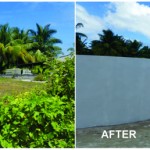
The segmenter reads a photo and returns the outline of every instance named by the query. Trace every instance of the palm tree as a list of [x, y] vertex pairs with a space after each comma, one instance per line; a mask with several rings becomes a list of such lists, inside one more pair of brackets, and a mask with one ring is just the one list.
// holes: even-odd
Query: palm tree
[[21, 40], [16, 40], [14, 41], [12, 42], [14, 43], [10, 43], [5, 46], [5, 54], [6, 60], [7, 64], [6, 62], [8, 68], [13, 67], [11, 66], [16, 66], [16, 65], [24, 63], [35, 62], [35, 59], [33, 55], [27, 51], [27, 48], [26, 48], [28, 44], [23, 44], [22, 45]]
[[5, 45], [9, 43], [10, 41], [10, 34], [11, 36], [10, 32], [10, 28], [8, 24], [3, 24], [5, 25], [0, 25], [0, 43], [3, 43]]
[[116, 35], [109, 29], [107, 30], [103, 30], [103, 33], [102, 34], [98, 34], [100, 39], [98, 40], [93, 40], [91, 44], [91, 46], [92, 50], [95, 55], [99, 55], [116, 56], [126, 56], [127, 52], [126, 44], [124, 38], [121, 36]]
[[1, 67], [0, 71], [4, 70], [5, 68], [9, 68], [15, 65], [19, 62], [21, 62], [28, 63], [26, 62], [32, 59], [28, 53], [25, 48], [25, 40], [23, 43], [23, 36], [21, 37], [18, 36], [24, 33], [22, 32], [24, 31], [20, 31], [23, 33], [19, 33], [19, 28], [10, 28], [8, 24], [3, 24], [5, 25], [0, 25], [0, 69]]
[[[76, 38], [81, 38], [79, 39], [84, 38], [85, 38], [84, 41], [81, 42], [84, 43], [85, 43], [86, 39], [87, 41], [87, 36], [84, 34], [80, 32], [76, 32]], [[81, 23], [77, 23], [76, 25], [76, 29], [83, 27], [85, 26]]]
[[35, 31], [31, 29], [28, 30], [28, 33], [30, 37], [31, 35], [31, 40], [32, 38], [33, 42], [37, 42], [38, 44], [38, 48], [41, 52], [45, 54], [49, 54], [49, 53], [53, 55], [57, 55], [58, 51], [60, 52], [62, 50], [57, 46], [54, 45], [60, 43], [61, 43], [63, 42], [59, 39], [53, 37], [53, 33], [54, 35], [57, 31], [53, 29], [50, 29], [50, 24], [45, 25], [47, 26], [42, 27], [41, 25], [37, 24], [36, 23], [37, 31]]
[[23, 43], [26, 43], [31, 42], [29, 39], [28, 33], [26, 31], [22, 30], [21, 30], [17, 27], [13, 27], [13, 29], [12, 27], [10, 31], [11, 33], [11, 41], [19, 39], [23, 41]]
[[19, 64], [21, 64], [33, 62], [40, 62], [46, 60], [46, 56], [50, 56], [52, 57], [56, 56], [61, 52], [61, 48], [54, 44], [61, 43], [61, 40], [57, 39], [52, 36], [58, 31], [51, 29], [49, 24], [43, 27], [38, 24], [36, 24], [37, 28], [37, 31], [31, 30], [31, 29], [27, 31], [21, 30], [17, 27], [10, 28], [8, 24], [4, 24], [6, 25], [0, 25], [0, 71], [4, 70], [4, 69], [13, 67]]
[[81, 23], [77, 23], [76, 25], [76, 29], [83, 27], [85, 26]]
[[0, 73], [2, 73], [2, 71], [3, 71], [5, 67], [4, 68], [5, 64], [5, 55], [4, 44], [2, 43], [0, 43]]
[[150, 48], [147, 46], [142, 47], [137, 53], [137, 56], [140, 57], [146, 58], [150, 58]]
[[[76, 54], [90, 54], [90, 52], [86, 45], [86, 42], [88, 37], [84, 34], [80, 32], [76, 32]], [[83, 27], [85, 26], [81, 23], [77, 23], [76, 25], [76, 29], [78, 29], [82, 27]]]
[[36, 60], [35, 54], [33, 54], [30, 52], [28, 52], [26, 46], [27, 48], [28, 42], [27, 44], [23, 44], [22, 45], [21, 40], [17, 39], [19, 40], [15, 40], [11, 42], [4, 46], [4, 44], [2, 43], [0, 43], [0, 71], [1, 73], [4, 69], [13, 67], [19, 65], [17, 64], [22, 64], [31, 62], [35, 62]]
[[137, 56], [142, 45], [142, 43], [136, 40], [132, 41], [131, 40], [127, 40], [126, 42], [127, 44], [128, 52], [128, 56], [131, 57], [137, 57]]

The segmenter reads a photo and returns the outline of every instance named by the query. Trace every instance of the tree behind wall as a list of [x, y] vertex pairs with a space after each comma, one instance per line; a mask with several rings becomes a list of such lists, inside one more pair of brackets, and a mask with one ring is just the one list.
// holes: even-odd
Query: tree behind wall
[[[80, 32], [76, 32], [76, 54], [80, 54], [78, 55], [83, 54], [87, 55], [92, 54], [90, 50], [87, 46], [87, 43], [86, 42], [88, 37], [84, 34]], [[81, 23], [77, 23], [76, 28], [76, 30], [82, 27], [83, 27], [85, 26]]]

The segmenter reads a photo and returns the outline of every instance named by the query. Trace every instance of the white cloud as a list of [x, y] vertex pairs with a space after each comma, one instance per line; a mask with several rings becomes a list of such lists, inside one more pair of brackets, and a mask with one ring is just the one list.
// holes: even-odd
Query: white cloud
[[130, 31], [132, 34], [132, 32], [139, 33], [149, 38], [150, 38], [150, 7], [147, 5], [135, 2], [113, 2], [108, 5], [108, 9], [104, 15], [103, 16], [105, 17], [101, 18], [100, 15], [98, 16], [91, 15], [85, 8], [78, 4], [76, 6], [76, 23], [78, 23], [80, 22], [84, 24], [84, 28], [81, 28], [77, 31], [79, 31], [86, 34], [88, 36], [89, 40], [98, 39], [98, 35], [97, 34], [101, 32], [101, 30], [109, 28], [114, 29], [120, 29], [126, 31]]
[[149, 7], [146, 5], [140, 4], [136, 2], [117, 2], [115, 3], [111, 3], [111, 6], [106, 15], [103, 21], [107, 24], [112, 26], [116, 28], [124, 29], [128, 31], [141, 33], [149, 38], [150, 38], [150, 7]]
[[87, 12], [85, 8], [84, 8], [78, 4], [76, 4], [76, 23], [83, 23], [84, 27], [82, 28], [77, 29], [77, 31], [81, 32], [87, 35], [89, 40], [97, 39], [99, 38], [98, 36], [98, 32], [99, 34], [101, 30], [105, 28], [104, 27], [103, 21], [100, 17], [92, 15]]

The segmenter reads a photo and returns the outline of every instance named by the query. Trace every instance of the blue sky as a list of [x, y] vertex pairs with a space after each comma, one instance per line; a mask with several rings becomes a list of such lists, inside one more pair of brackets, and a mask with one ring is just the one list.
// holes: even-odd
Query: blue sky
[[110, 29], [116, 34], [121, 35], [126, 39], [134, 40], [135, 39], [142, 42], [144, 46], [145, 45], [146, 45], [150, 46], [150, 2], [139, 2], [141, 3], [135, 2], [77, 2], [76, 9], [76, 22], [82, 22], [84, 25], [84, 27], [77, 30], [79, 31], [86, 34], [88, 37], [89, 41], [96, 39], [100, 39], [99, 38], [97, 34], [102, 32], [103, 29]]
[[57, 30], [57, 33], [53, 35], [55, 36], [53, 37], [61, 39], [63, 43], [58, 45], [59, 46], [61, 47], [64, 53], [64, 54], [68, 54], [67, 49], [71, 47], [73, 47], [74, 41], [74, 3], [72, 2], [0, 2], [0, 24], [2, 24], [9, 23], [10, 27], [14, 27], [16, 26], [20, 28], [21, 29], [32, 29], [36, 30], [36, 23], [40, 24], [40, 25], [44, 26], [47, 24], [51, 24], [51, 29], [53, 29]]

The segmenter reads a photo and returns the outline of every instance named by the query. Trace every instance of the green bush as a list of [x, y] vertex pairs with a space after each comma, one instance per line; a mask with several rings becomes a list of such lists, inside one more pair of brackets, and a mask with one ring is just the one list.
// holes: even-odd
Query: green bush
[[3, 148], [20, 148], [18, 147], [25, 148], [46, 148], [53, 147], [53, 148], [57, 147], [61, 148], [66, 147], [74, 147], [74, 101], [72, 98], [68, 103], [67, 96], [63, 96], [61, 97], [57, 96], [51, 97], [44, 91], [39, 91], [35, 90], [37, 91], [25, 93], [13, 99], [11, 96], [11, 101], [8, 101], [8, 103], [1, 102], [0, 115], [0, 147]]
[[45, 65], [46, 69], [44, 74], [47, 79], [46, 88], [42, 89], [38, 88], [32, 91], [23, 94], [16, 97], [9, 96], [5, 96], [0, 103], [0, 148], [73, 148], [75, 144], [74, 137], [74, 75], [74, 57], [71, 57], [62, 62], [55, 59], [50, 62], [48, 61]]
[[45, 81], [45, 79], [44, 75], [40, 73], [41, 74], [38, 74], [35, 78], [34, 76], [34, 81]]
[[75, 80], [74, 65], [74, 57], [68, 57], [64, 60], [66, 61], [61, 61], [55, 60], [51, 63], [54, 63], [48, 67], [48, 73], [46, 72], [48, 74], [47, 77], [48, 77], [47, 90], [48, 93], [54, 96], [55, 95], [59, 95], [60, 97], [64, 95], [66, 95], [68, 97], [68, 101], [71, 97], [73, 100], [75, 96], [74, 95], [75, 91], [74, 84]]

